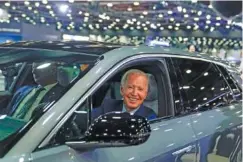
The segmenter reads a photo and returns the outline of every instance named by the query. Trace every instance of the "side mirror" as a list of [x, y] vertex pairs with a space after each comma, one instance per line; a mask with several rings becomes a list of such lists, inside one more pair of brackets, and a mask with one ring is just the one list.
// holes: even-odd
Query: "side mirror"
[[149, 124], [146, 118], [140, 116], [134, 115], [130, 115], [129, 113], [113, 112], [105, 114], [94, 120], [94, 121], [90, 126], [86, 132], [84, 138], [77, 140], [70, 141], [66, 142], [69, 147], [80, 150], [84, 150], [93, 148], [112, 147], [119, 147], [133, 145], [138, 145], [143, 143], [147, 141], [150, 135], [151, 129]]

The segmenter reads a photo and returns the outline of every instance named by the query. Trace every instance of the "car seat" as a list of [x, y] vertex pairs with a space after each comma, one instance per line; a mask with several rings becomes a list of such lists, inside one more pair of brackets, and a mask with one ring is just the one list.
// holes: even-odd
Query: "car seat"
[[158, 96], [157, 87], [157, 83], [153, 75], [149, 74], [148, 73], [149, 81], [149, 85], [148, 94], [145, 100], [144, 101], [144, 105], [154, 110], [155, 113], [158, 114]]

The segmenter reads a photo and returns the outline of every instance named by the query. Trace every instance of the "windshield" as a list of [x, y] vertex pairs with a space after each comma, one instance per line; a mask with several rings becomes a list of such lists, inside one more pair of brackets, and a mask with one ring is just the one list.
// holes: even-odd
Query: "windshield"
[[[64, 58], [58, 56], [58, 51], [53, 51], [50, 57], [45, 51], [29, 51], [24, 55], [24, 53], [18, 54], [11, 51], [7, 53], [9, 54], [6, 58], [6, 50], [1, 51], [0, 47], [0, 121], [0, 153], [2, 148], [3, 142], [8, 141], [9, 143], [9, 138], [16, 134], [28, 124], [34, 121], [42, 115], [43, 115], [43, 109], [47, 107], [51, 107], [50, 105], [57, 101], [78, 79], [82, 78], [97, 61], [99, 56], [93, 56], [86, 59], [88, 55], [76, 54], [75, 55], [66, 53]], [[11, 57], [11, 52], [12, 52], [15, 57], [16, 58]], [[33, 57], [38, 53], [38, 57]], [[44, 58], [40, 57], [44, 56]]]

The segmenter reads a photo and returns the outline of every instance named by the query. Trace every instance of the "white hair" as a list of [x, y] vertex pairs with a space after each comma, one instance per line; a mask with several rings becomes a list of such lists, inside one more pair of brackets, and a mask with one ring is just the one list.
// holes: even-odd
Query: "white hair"
[[144, 72], [140, 70], [136, 69], [132, 69], [128, 70], [122, 77], [121, 82], [121, 87], [124, 87], [126, 84], [128, 80], [129, 75], [134, 74], [139, 74], [143, 76], [145, 76], [149, 83], [149, 80], [148, 75]]

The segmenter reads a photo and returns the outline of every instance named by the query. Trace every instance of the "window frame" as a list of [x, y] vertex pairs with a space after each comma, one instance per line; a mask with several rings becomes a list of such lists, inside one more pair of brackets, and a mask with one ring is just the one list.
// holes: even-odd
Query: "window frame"
[[[164, 66], [165, 69], [166, 68], [167, 76], [168, 80], [169, 75], [167, 69], [162, 62], [163, 62], [164, 57], [160, 54], [150, 55], [152, 54], [146, 55], [147, 54], [140, 55], [142, 54], [139, 54], [125, 58], [113, 66], [107, 71], [106, 70], [105, 75], [101, 76], [98, 80], [94, 85], [91, 85], [91, 88], [86, 92], [84, 94], [72, 108], [70, 109], [74, 110], [67, 114], [57, 123], [55, 127], [46, 137], [36, 148], [33, 152], [44, 149], [46, 145], [47, 147], [49, 142], [52, 138], [72, 115], [73, 115], [74, 111], [78, 109], [84, 102], [87, 102], [94, 93], [97, 90], [108, 80], [116, 74], [122, 70], [126, 69], [130, 66], [135, 66], [131, 64], [140, 64], [138, 63], [142, 61], [140, 60], [146, 60], [143, 62], [153, 61], [157, 61], [158, 63], [159, 70], [161, 73], [161, 67]], [[173, 116], [173, 115], [174, 114], [170, 115], [154, 119], [155, 120], [150, 120], [150, 123], [154, 123], [162, 121], [161, 120], [169, 118]], [[172, 111], [165, 111], [173, 114], [174, 110], [173, 106], [167, 106]], [[88, 120], [91, 121], [91, 113], [92, 109], [90, 109], [88, 115], [89, 115]], [[161, 107], [160, 104], [160, 99], [157, 100], [159, 100], [158, 104], [158, 108]], [[167, 97], [171, 99], [171, 96]], [[92, 123], [88, 123], [88, 127], [90, 124]], [[168, 90], [171, 91], [171, 89]], [[172, 94], [172, 92], [169, 93]]]

